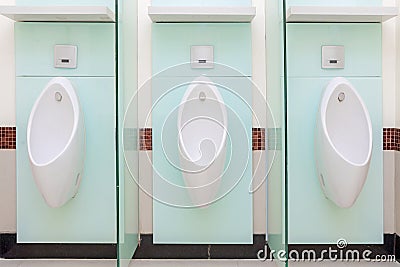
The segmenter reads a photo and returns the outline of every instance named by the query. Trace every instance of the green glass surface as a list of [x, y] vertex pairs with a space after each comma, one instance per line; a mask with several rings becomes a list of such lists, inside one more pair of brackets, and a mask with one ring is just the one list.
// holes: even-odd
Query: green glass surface
[[331, 78], [294, 78], [288, 77], [288, 114], [289, 118], [288, 133], [288, 169], [289, 175], [288, 179], [289, 211], [289, 244], [336, 244], [339, 239], [344, 239], [350, 244], [378, 244], [383, 243], [383, 197], [382, 110], [382, 79], [378, 77], [348, 77], [364, 102], [371, 118], [373, 138], [373, 151], [367, 178], [364, 186], [354, 205], [350, 208], [344, 209], [338, 207], [325, 197], [321, 188], [316, 171], [314, 151], [314, 144], [315, 128], [318, 110], [322, 95]]
[[133, 255], [138, 245], [139, 235], [138, 223], [139, 209], [139, 190], [138, 186], [139, 164], [138, 131], [138, 103], [137, 92], [138, 94], [137, 69], [138, 54], [137, 45], [138, 36], [137, 29], [137, 1], [127, 0], [119, 0], [117, 4], [118, 16], [117, 26], [118, 32], [118, 122], [118, 136], [119, 140], [118, 157], [118, 170], [117, 174], [118, 192], [118, 266], [129, 266]]
[[[289, 61], [288, 66], [288, 76], [291, 77], [350, 77], [380, 77], [382, 73], [382, 64], [378, 64], [382, 61], [382, 39], [381, 24], [377, 23], [289, 23], [287, 26], [287, 56]], [[334, 46], [336, 45], [344, 46], [345, 50], [345, 67], [342, 69], [321, 69], [321, 56], [322, 46]]]
[[[15, 24], [16, 58], [16, 76], [43, 76], [48, 77], [53, 76], [84, 77], [115, 77], [115, 25], [112, 23], [48, 23], [20, 22]], [[54, 45], [73, 45], [77, 46], [77, 68], [73, 69], [54, 68]]]
[[267, 240], [269, 248], [274, 252], [269, 255], [263, 255], [268, 259], [274, 259], [278, 266], [287, 266], [286, 258], [288, 253], [287, 238], [286, 176], [285, 132], [286, 126], [286, 98], [285, 93], [286, 87], [285, 64], [285, 26], [283, 18], [284, 0], [275, 0], [273, 1], [266, 1], [266, 33], [269, 38], [266, 39], [267, 63], [267, 100], [273, 118], [267, 120], [268, 146], [267, 156], [270, 168], [267, 179]]
[[18, 77], [16, 80], [17, 118], [17, 233], [18, 243], [116, 243], [116, 208], [115, 155], [114, 131], [115, 121], [115, 79], [111, 77], [99, 77], [69, 78], [74, 87], [78, 97], [84, 117], [86, 134], [86, 153], [84, 165], [84, 172], [79, 190], [76, 196], [65, 205], [59, 208], [51, 208], [47, 206], [34, 182], [29, 162], [26, 139], [28, 119], [35, 101], [52, 77]]
[[[247, 23], [170, 23], [152, 25], [153, 76], [151, 89], [153, 102], [152, 118], [153, 130], [153, 227], [155, 243], [216, 244], [252, 243], [253, 234], [252, 195], [249, 191], [252, 177], [251, 145], [252, 112], [251, 114], [252, 92], [251, 75], [252, 71], [251, 54], [251, 25]], [[180, 168], [177, 143], [177, 113], [184, 94], [192, 81], [202, 75], [208, 76], [212, 82], [216, 83], [219, 91], [227, 107], [228, 119], [227, 130], [230, 138], [227, 142], [227, 156], [225, 172], [221, 179], [221, 186], [217, 195], [218, 200], [206, 208], [189, 208], [190, 203], [186, 188], [184, 188], [182, 172]], [[192, 69], [190, 63], [190, 51], [192, 45], [214, 45], [215, 66], [211, 69]], [[232, 163], [228, 160], [232, 151]], [[238, 183], [233, 185], [237, 177]]]
[[[214, 62], [225, 65], [242, 73], [243, 76], [251, 76], [252, 72], [252, 65], [250, 60], [252, 56], [251, 31], [251, 25], [248, 23], [157, 23], [152, 26], [152, 49], [153, 74], [164, 75], [159, 73], [174, 66], [190, 62], [191, 58], [191, 46], [196, 45], [210, 45], [214, 46]], [[183, 65], [181, 69], [174, 74], [177, 76], [198, 76], [202, 75], [211, 76], [238, 76], [237, 72], [231, 73], [227, 73], [227, 69], [217, 65], [212, 69], [191, 69], [189, 65]]]
[[[288, 157], [289, 233], [289, 243], [294, 244], [334, 244], [340, 239], [346, 239], [347, 243], [360, 244], [383, 243], [383, 177], [382, 140], [382, 51], [381, 25], [377, 23], [324, 23], [300, 24], [294, 23], [287, 26], [288, 88], [288, 116], [289, 120], [288, 135]], [[361, 193], [354, 206], [348, 209], [341, 209], [325, 198], [317, 177], [314, 156], [314, 134], [318, 107], [324, 90], [331, 79], [338, 76], [346, 77], [353, 85], [365, 103], [370, 115], [373, 129], [373, 151], [368, 176]], [[345, 49], [345, 69], [321, 69], [321, 49], [322, 45], [343, 45]], [[370, 222], [367, 224], [359, 224], [360, 220]]]
[[152, 80], [154, 110], [152, 114], [153, 128], [153, 220], [154, 242], [161, 244], [251, 244], [253, 236], [252, 194], [248, 191], [252, 178], [251, 128], [251, 83], [247, 77], [212, 77], [211, 81], [221, 86], [217, 87], [223, 99], [227, 109], [227, 130], [228, 134], [226, 146], [227, 150], [226, 154], [225, 167], [215, 202], [206, 207], [191, 207], [191, 203], [183, 180], [182, 171], [175, 166], [180, 166], [177, 142], [178, 131], [177, 124], [178, 109], [183, 96], [191, 82], [198, 77], [161, 77]]

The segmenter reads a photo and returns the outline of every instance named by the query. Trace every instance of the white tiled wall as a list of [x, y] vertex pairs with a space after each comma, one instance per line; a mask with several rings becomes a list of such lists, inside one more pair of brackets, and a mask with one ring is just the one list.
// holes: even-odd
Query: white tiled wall
[[16, 182], [15, 159], [16, 155], [15, 151], [11, 150], [0, 150], [0, 233], [16, 233]]
[[139, 127], [151, 128], [151, 117], [147, 119], [147, 114], [150, 114], [151, 106], [152, 105], [151, 90], [141, 90], [146, 83], [151, 77], [152, 73], [151, 62], [152, 62], [151, 43], [151, 27], [152, 23], [150, 19], [147, 14], [147, 9], [151, 4], [151, 0], [142, 0], [138, 2], [138, 50], [139, 50], [138, 57], [138, 77], [139, 91], [138, 95], [139, 99]]
[[[395, 154], [395, 202], [394, 206], [395, 214], [396, 233], [400, 236], [400, 152], [394, 152]], [[396, 108], [395, 112], [396, 114], [395, 123], [395, 127], [400, 128], [400, 52], [396, 53], [396, 76], [397, 82], [395, 92], [393, 96], [396, 102]], [[396, 51], [400, 51], [400, 17], [399, 15], [396, 20]], [[400, 1], [396, 1], [397, 6], [400, 8]]]
[[383, 64], [382, 69], [383, 75], [383, 99], [384, 103], [383, 108], [383, 127], [394, 127], [396, 120], [396, 99], [394, 96], [396, 92], [396, 57], [397, 53], [396, 44], [396, 19], [391, 19], [383, 24], [382, 30], [382, 34], [383, 42], [382, 47], [383, 51], [382, 56]]
[[139, 173], [140, 184], [143, 190], [140, 191], [139, 196], [140, 201], [139, 214], [139, 232], [147, 234], [152, 233], [153, 225], [152, 218], [153, 220], [153, 207], [152, 198], [150, 197], [152, 190], [153, 179], [152, 168], [152, 151], [148, 152], [141, 151], [139, 154], [139, 160], [140, 164]]
[[384, 213], [384, 233], [395, 233], [395, 190], [394, 186], [395, 176], [395, 152], [391, 151], [385, 151], [384, 154]]
[[400, 234], [400, 152], [395, 152], [395, 166], [396, 164], [395, 173], [395, 180], [396, 178], [395, 185], [395, 201], [394, 205], [395, 211], [394, 217], [395, 221], [395, 231], [399, 236]]
[[[13, 21], [5, 17], [0, 16], [0, 126], [8, 125], [11, 126], [15, 126], [15, 68], [14, 45], [14, 34]], [[0, 5], [15, 5], [15, 0], [0, 0]]]

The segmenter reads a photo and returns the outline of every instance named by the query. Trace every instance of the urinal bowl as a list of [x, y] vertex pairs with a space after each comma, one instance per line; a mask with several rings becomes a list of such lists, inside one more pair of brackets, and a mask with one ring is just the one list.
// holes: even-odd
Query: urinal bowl
[[69, 80], [65, 78], [54, 78], [47, 85], [35, 103], [30, 115], [27, 130], [27, 141], [30, 164], [34, 180], [41, 194], [48, 205], [53, 208], [61, 207], [76, 195], [82, 178], [83, 172], [85, 153], [85, 131], [83, 114], [77, 96], [73, 87]]
[[326, 197], [342, 208], [348, 208], [353, 206], [362, 190], [368, 174], [372, 152], [372, 127], [368, 111], [363, 101], [355, 89], [347, 79], [339, 77], [333, 79], [329, 84], [322, 97], [317, 118], [315, 134], [315, 155], [317, 174], [321, 186]]
[[178, 115], [178, 124], [179, 154], [183, 179], [189, 196], [191, 201], [191, 206], [200, 206], [205, 207], [215, 201], [220, 186], [225, 164], [226, 156], [227, 124], [227, 112], [222, 97], [217, 89], [207, 77], [199, 77], [190, 84], [181, 102]]

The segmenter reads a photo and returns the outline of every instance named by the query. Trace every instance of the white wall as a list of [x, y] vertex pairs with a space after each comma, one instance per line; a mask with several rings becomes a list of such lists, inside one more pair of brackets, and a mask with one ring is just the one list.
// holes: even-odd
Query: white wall
[[[388, 128], [395, 127], [396, 119], [396, 100], [395, 96], [396, 88], [396, 56], [397, 52], [396, 45], [396, 26], [397, 19], [391, 19], [383, 24], [382, 31], [383, 44], [382, 45], [383, 52], [382, 53], [383, 67], [382, 65], [383, 87], [383, 99], [384, 103], [383, 108], [383, 126]], [[397, 2], [396, 0], [383, 0], [383, 4], [387, 6], [396, 6]]]
[[396, 166], [395, 173], [396, 180], [395, 185], [395, 201], [394, 205], [395, 215], [395, 220], [396, 226], [395, 231], [399, 236], [400, 234], [400, 152], [394, 152], [396, 153], [395, 158], [395, 162]]
[[16, 233], [16, 181], [15, 160], [16, 156], [15, 151], [7, 150], [0, 150], [0, 211], [0, 233]]

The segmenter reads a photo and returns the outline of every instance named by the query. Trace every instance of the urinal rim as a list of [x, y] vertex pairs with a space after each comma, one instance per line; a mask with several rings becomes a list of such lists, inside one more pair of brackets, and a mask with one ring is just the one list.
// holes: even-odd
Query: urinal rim
[[[326, 88], [321, 101], [320, 108], [320, 118], [322, 125], [323, 131], [329, 143], [336, 153], [345, 161], [350, 164], [354, 166], [361, 167], [367, 165], [370, 160], [372, 153], [373, 146], [372, 125], [369, 113], [363, 100], [349, 80], [343, 77], [336, 77], [331, 80]], [[351, 161], [345, 157], [343, 155], [336, 147], [331, 138], [329, 133], [327, 129], [326, 120], [326, 116], [328, 104], [334, 90], [341, 84], [344, 84], [349, 87], [356, 96], [358, 100], [361, 105], [364, 112], [368, 127], [369, 139], [368, 144], [369, 146], [367, 155], [365, 159], [362, 163], [356, 163]]]
[[214, 84], [208, 77], [204, 76], [200, 76], [192, 81], [181, 100], [180, 105], [178, 111], [178, 120], [177, 127], [178, 129], [179, 143], [186, 156], [190, 156], [186, 149], [186, 147], [182, 139], [183, 138], [181, 130], [182, 122], [182, 116], [183, 110], [186, 104], [186, 101], [193, 90], [195, 88], [200, 84], [205, 84], [210, 87], [216, 97], [218, 102], [220, 106], [225, 105], [221, 109], [224, 123], [223, 124], [224, 128], [223, 135], [221, 142], [221, 144], [218, 148], [216, 155], [217, 158], [225, 147], [227, 136], [227, 114], [226, 110], [225, 103], [219, 91]]
[[[75, 136], [78, 129], [78, 124], [81, 119], [83, 119], [81, 115], [81, 108], [78, 99], [78, 97], [75, 91], [74, 87], [69, 79], [62, 77], [55, 77], [49, 81], [39, 96], [36, 100], [29, 117], [27, 129], [27, 142], [28, 152], [31, 163], [38, 167], [43, 167], [51, 164], [61, 157], [70, 145]], [[73, 110], [74, 118], [73, 128], [69, 138], [63, 149], [54, 157], [48, 161], [40, 164], [35, 161], [37, 160], [33, 157], [31, 149], [31, 126], [40, 101], [45, 93], [55, 84], [61, 85], [67, 93], [69, 98], [70, 98]]]

